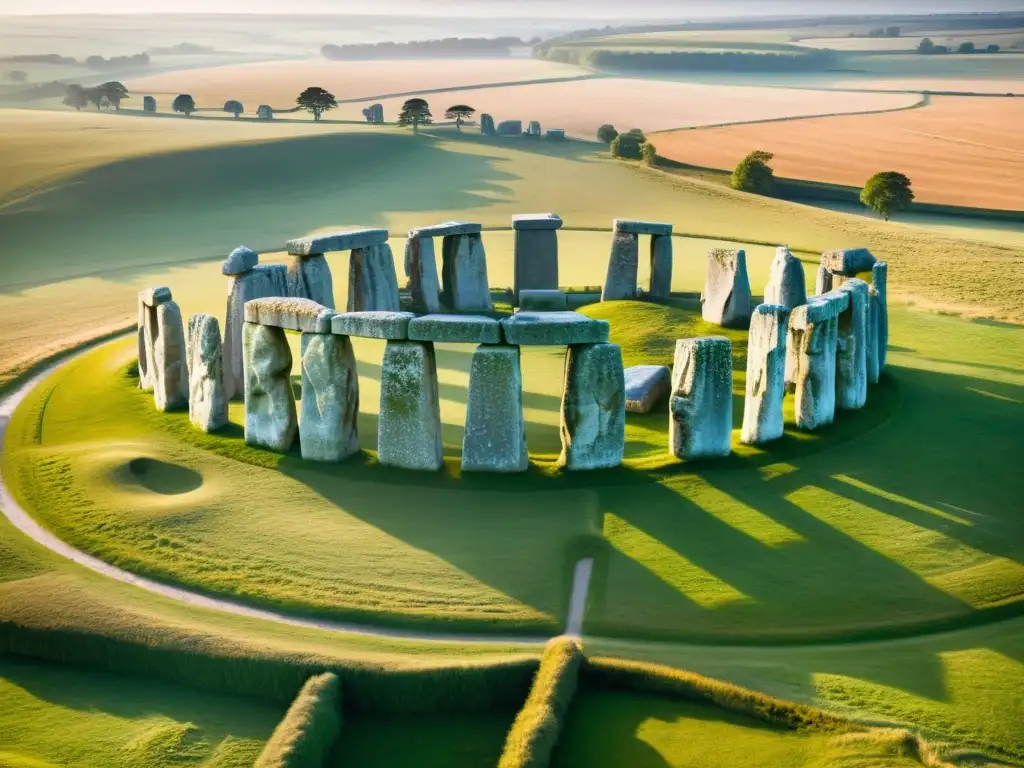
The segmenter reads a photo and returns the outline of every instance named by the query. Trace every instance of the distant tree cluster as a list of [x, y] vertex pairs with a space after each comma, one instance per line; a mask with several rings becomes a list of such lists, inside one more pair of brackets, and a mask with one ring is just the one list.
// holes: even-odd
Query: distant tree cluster
[[3, 80], [7, 82], [16, 83], [23, 83], [28, 81], [28, 73], [22, 70], [10, 70], [3, 73]]
[[[886, 27], [879, 27], [871, 29], [867, 34], [867, 37], [872, 38], [898, 38], [901, 34], [901, 28], [898, 26], [890, 26]], [[851, 32], [850, 37], [855, 36]]]
[[730, 180], [730, 185], [733, 189], [763, 195], [771, 195], [774, 189], [775, 178], [773, 169], [768, 165], [774, 157], [773, 153], [760, 150], [755, 150], [742, 159], [733, 171]]
[[115, 81], [110, 81], [95, 87], [83, 87], [77, 84], [67, 86], [65, 97], [63, 101], [64, 105], [80, 110], [90, 105], [96, 106], [97, 111], [106, 108], [113, 108], [119, 112], [122, 100], [130, 98], [128, 90], [122, 83]]
[[527, 46], [536, 41], [527, 42], [518, 37], [508, 37], [486, 38], [449, 38], [401, 43], [385, 42], [368, 44], [324, 45], [321, 49], [321, 55], [330, 60], [348, 60], [422, 58], [437, 58], [508, 55], [511, 48]]
[[551, 60], [603, 69], [623, 71], [719, 71], [742, 72], [794, 72], [817, 71], [833, 68], [837, 62], [836, 52], [828, 49], [809, 49], [805, 52], [781, 53], [759, 53], [740, 51], [687, 51], [653, 52], [556, 48], [552, 48], [543, 56]]
[[619, 158], [642, 160], [648, 165], [654, 165], [656, 158], [656, 149], [643, 133], [641, 129], [635, 128], [620, 134], [612, 125], [604, 124], [598, 130], [598, 138], [602, 141], [607, 141], [612, 155]]
[[17, 55], [2, 59], [6, 62], [33, 63], [66, 66], [84, 66], [97, 70], [108, 70], [122, 68], [132, 68], [150, 65], [149, 56], [145, 53], [126, 56], [116, 56], [108, 59], [98, 55], [90, 56], [81, 62], [74, 58], [53, 54]]
[[150, 49], [147, 53], [154, 55], [168, 56], [173, 55], [194, 55], [215, 53], [216, 49], [212, 47], [188, 42], [184, 42], [171, 46]]
[[[927, 55], [939, 55], [951, 53], [951, 48], [945, 45], [937, 45], [929, 38], [923, 38], [919, 44], [916, 50], [918, 54]], [[956, 49], [956, 53], [963, 54], [970, 54], [982, 52], [991, 54], [1000, 52], [1001, 48], [996, 44], [989, 44], [983, 49], [979, 49], [973, 42], [965, 41], [960, 44]]]

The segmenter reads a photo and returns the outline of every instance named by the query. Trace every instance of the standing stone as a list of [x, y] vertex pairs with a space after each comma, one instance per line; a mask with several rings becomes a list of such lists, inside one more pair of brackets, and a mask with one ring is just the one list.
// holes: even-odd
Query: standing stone
[[558, 248], [557, 231], [562, 225], [562, 220], [555, 213], [518, 215], [513, 217], [513, 228], [515, 232], [514, 253], [514, 299], [518, 305], [519, 290], [527, 289], [558, 290]]
[[806, 303], [807, 299], [804, 268], [800, 260], [794, 257], [787, 246], [777, 248], [776, 255], [771, 265], [769, 280], [764, 290], [764, 303], [768, 305], [780, 305], [790, 309]]
[[409, 279], [409, 287], [414, 311], [426, 314], [435, 314], [441, 311], [434, 245], [432, 237], [422, 237], [414, 230], [410, 230], [405, 247], [404, 266], [405, 272]]
[[636, 298], [638, 263], [638, 235], [626, 232], [614, 232], [611, 251], [601, 301], [624, 300], [631, 300]]
[[452, 312], [493, 311], [488, 278], [486, 256], [480, 233], [444, 236], [442, 243], [442, 301]]
[[649, 297], [663, 299], [669, 298], [671, 291], [673, 264], [673, 244], [671, 235], [652, 235], [650, 246], [650, 270]]
[[815, 286], [815, 295], [823, 295], [833, 290], [834, 277], [825, 265], [821, 264], [817, 267]]
[[311, 460], [329, 462], [341, 461], [359, 450], [357, 428], [359, 405], [359, 393], [356, 361], [349, 336], [326, 333], [303, 333], [301, 339], [301, 417], [299, 423], [299, 436], [302, 458]]
[[619, 345], [608, 343], [570, 345], [566, 353], [565, 378], [560, 421], [562, 449], [558, 465], [569, 470], [605, 469], [620, 466], [623, 457], [625, 440], [625, 396], [624, 373], [621, 351]]
[[186, 340], [181, 312], [177, 304], [171, 300], [156, 307], [156, 326], [157, 332], [153, 346], [153, 375], [154, 399], [157, 409], [164, 412], [175, 409], [187, 407], [189, 395]]
[[521, 120], [507, 120], [499, 123], [496, 130], [497, 134], [501, 136], [519, 136], [523, 133]]
[[272, 107], [268, 105], [260, 105], [257, 110], [257, 115], [258, 119], [265, 120], [272, 120], [274, 116], [274, 112]]
[[415, 470], [437, 471], [442, 467], [443, 462], [439, 396], [434, 345], [429, 342], [405, 341], [388, 341], [385, 348], [380, 381], [380, 409], [378, 427], [378, 459], [381, 464]]
[[542, 133], [541, 125], [539, 121], [530, 121], [528, 125], [527, 131], [527, 135], [534, 137], [539, 137]]
[[188, 332], [189, 412], [190, 422], [205, 432], [214, 432], [228, 423], [228, 400], [224, 392], [221, 336], [218, 319], [205, 313], [190, 316]]
[[400, 311], [398, 283], [392, 251], [388, 243], [353, 249], [350, 258], [348, 311]]
[[867, 283], [857, 278], [848, 278], [839, 290], [849, 295], [848, 307], [837, 318], [836, 407], [843, 410], [855, 410], [865, 406], [867, 394], [867, 356], [866, 352], [869, 288]]
[[849, 296], [848, 292], [834, 291], [822, 296], [812, 297], [807, 304], [795, 308], [791, 313], [787, 343], [787, 354], [793, 361], [787, 365], [795, 397], [796, 425], [802, 429], [812, 430], [832, 422], [834, 418], [836, 390], [836, 354], [838, 330], [838, 315], [848, 307]]
[[789, 307], [779, 304], [763, 304], [756, 307], [752, 315], [748, 340], [746, 386], [741, 441], [746, 444], [763, 444], [780, 438], [784, 435], [783, 404], [785, 385], [786, 348], [788, 329]]
[[703, 319], [707, 322], [729, 328], [742, 328], [747, 326], [750, 320], [752, 296], [748, 277], [744, 250], [712, 249], [708, 255], [705, 289], [701, 297]]
[[244, 389], [243, 352], [242, 332], [244, 321], [244, 304], [250, 300], [271, 297], [287, 296], [287, 267], [283, 265], [258, 265], [258, 254], [245, 247], [241, 247], [232, 252], [222, 267], [222, 272], [230, 278], [228, 293], [223, 348], [223, 365], [225, 392], [228, 399], [241, 399]]
[[878, 317], [876, 338], [878, 365], [879, 371], [884, 370], [886, 364], [888, 340], [887, 282], [887, 262], [876, 262], [872, 268], [872, 282], [876, 293], [877, 313]]
[[678, 458], [689, 459], [724, 457], [729, 455], [732, 425], [732, 346], [729, 339], [722, 337], [700, 337], [677, 340], [672, 373], [672, 395], [670, 399], [670, 419], [669, 440], [671, 453]]
[[246, 322], [243, 328], [245, 411], [245, 441], [247, 445], [261, 447], [280, 452], [286, 452], [291, 448], [298, 430], [296, 404], [291, 381], [292, 356], [285, 331], [279, 328]]
[[496, 134], [495, 124], [493, 118], [490, 114], [484, 113], [481, 116], [480, 126], [482, 134], [486, 136], [495, 136]]
[[480, 345], [474, 353], [471, 364], [461, 467], [465, 471], [520, 472], [529, 468], [522, 403], [522, 379], [519, 347], [502, 345]]
[[873, 284], [869, 289], [866, 335], [866, 363], [868, 384], [877, 384], [880, 378], [880, 372], [878, 356], [879, 314], [878, 294]]
[[335, 308], [332, 274], [325, 257], [321, 254], [294, 257], [287, 267], [286, 288], [286, 296], [294, 298], [307, 298], [331, 309]]

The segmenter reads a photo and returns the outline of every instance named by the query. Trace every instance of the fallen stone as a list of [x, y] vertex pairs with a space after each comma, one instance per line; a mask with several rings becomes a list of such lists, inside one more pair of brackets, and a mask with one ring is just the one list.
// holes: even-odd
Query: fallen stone
[[228, 424], [228, 399], [224, 390], [221, 335], [218, 320], [214, 317], [204, 313], [190, 316], [188, 331], [189, 413], [190, 422], [206, 433], [215, 431]]
[[730, 328], [742, 328], [748, 325], [751, 314], [752, 296], [748, 277], [744, 250], [712, 249], [708, 255], [705, 289], [701, 298], [703, 319], [707, 322]]
[[876, 261], [875, 257], [865, 248], [826, 251], [822, 254], [821, 265], [827, 268], [832, 274], [852, 277], [871, 270]]
[[243, 329], [245, 413], [245, 441], [247, 445], [266, 448], [273, 451], [286, 452], [292, 447], [298, 431], [296, 404], [291, 381], [292, 356], [285, 331], [281, 328], [246, 322]]
[[644, 235], [671, 236], [673, 229], [672, 224], [646, 221], [619, 219], [613, 220], [613, 231], [638, 235]]
[[387, 243], [389, 236], [388, 231], [384, 229], [356, 229], [323, 234], [290, 240], [287, 244], [287, 250], [290, 255], [297, 256], [321, 255], [326, 253], [364, 248]]
[[562, 227], [562, 220], [556, 213], [541, 213], [539, 214], [520, 214], [512, 216], [512, 225], [514, 230], [556, 230]]
[[638, 235], [616, 231], [613, 235], [613, 239], [602, 297], [602, 301], [625, 300], [631, 300], [636, 298], [638, 265]]
[[514, 248], [514, 283], [513, 287], [514, 297], [517, 303], [521, 290], [558, 290], [558, 245], [557, 232], [551, 227], [545, 229], [535, 228], [516, 229], [515, 233]]
[[770, 269], [770, 276], [764, 290], [764, 304], [769, 305], [780, 305], [790, 309], [807, 302], [806, 281], [803, 265], [790, 251], [788, 247], [783, 246], [778, 248]]
[[247, 272], [230, 278], [224, 331], [223, 358], [225, 393], [228, 399], [241, 398], [244, 388], [242, 331], [245, 320], [245, 304], [251, 300], [269, 297], [282, 297], [287, 295], [286, 280], [288, 268], [284, 265], [257, 265]]
[[340, 335], [391, 340], [408, 340], [408, 325], [415, 315], [408, 312], [368, 311], [366, 312], [349, 312], [336, 314], [332, 319], [331, 333]]
[[301, 341], [301, 416], [298, 426], [301, 454], [304, 459], [326, 462], [338, 462], [359, 451], [357, 427], [359, 407], [359, 389], [356, 361], [349, 336], [314, 333], [303, 333]]
[[286, 288], [289, 297], [310, 299], [332, 310], [335, 306], [332, 273], [324, 256], [320, 255], [294, 258], [287, 267]]
[[614, 468], [620, 465], [623, 457], [625, 440], [625, 407], [624, 374], [621, 351], [619, 345], [607, 343], [571, 345], [566, 351], [565, 381], [561, 407], [560, 426], [562, 445], [559, 466], [571, 471]]
[[415, 236], [432, 238], [458, 235], [481, 234], [482, 230], [482, 225], [478, 223], [451, 221], [435, 225], [411, 229], [409, 232], [409, 237]]
[[464, 471], [519, 472], [529, 468], [522, 403], [522, 379], [519, 348], [514, 346], [487, 345], [478, 347], [472, 355], [461, 466]]
[[886, 364], [888, 340], [887, 282], [887, 262], [877, 262], [872, 268], [872, 284], [877, 294], [878, 330], [876, 337], [878, 364], [879, 371], [884, 370]]
[[567, 311], [568, 304], [566, 294], [558, 290], [521, 290], [519, 296], [519, 311]]
[[437, 471], [443, 464], [440, 411], [434, 344], [415, 341], [387, 341], [381, 370], [378, 433], [378, 456], [380, 464], [415, 470]]
[[785, 392], [786, 347], [788, 331], [789, 307], [779, 304], [761, 304], [755, 308], [751, 318], [748, 340], [746, 386], [741, 441], [746, 444], [762, 444], [779, 439], [784, 435], [783, 403]]
[[518, 136], [522, 134], [522, 122], [519, 120], [506, 120], [497, 124], [497, 134], [501, 136]]
[[546, 132], [546, 138], [552, 140], [565, 140], [565, 129], [548, 129]]
[[259, 257], [256, 252], [244, 246], [240, 246], [234, 249], [222, 265], [222, 274], [229, 276], [234, 276], [243, 274], [249, 271], [259, 263]]
[[849, 301], [848, 292], [834, 291], [824, 295], [812, 297], [807, 304], [797, 307], [791, 312], [787, 345], [787, 371], [792, 383], [786, 385], [794, 390], [794, 407], [797, 426], [803, 429], [812, 430], [832, 422], [834, 418], [836, 394], [836, 356], [839, 314], [847, 308]]
[[154, 307], [172, 300], [171, 288], [164, 286], [159, 287], [153, 287], [145, 289], [139, 292], [139, 299], [145, 306]]
[[626, 411], [630, 413], [648, 413], [671, 390], [671, 377], [669, 367], [661, 365], [637, 365], [624, 370], [625, 386]]
[[507, 344], [523, 346], [556, 346], [607, 342], [611, 326], [606, 320], [594, 320], [575, 312], [527, 312], [521, 311], [501, 321]]
[[501, 344], [502, 339], [501, 323], [493, 318], [473, 315], [435, 314], [414, 318], [408, 322], [408, 336], [409, 340], [447, 343]]
[[354, 249], [350, 256], [348, 312], [365, 311], [400, 311], [399, 289], [393, 255], [389, 244], [385, 244]]
[[493, 118], [490, 114], [484, 113], [481, 116], [480, 125], [482, 134], [488, 136], [496, 136], [496, 131], [495, 124]]
[[722, 337], [700, 337], [677, 340], [672, 373], [672, 395], [670, 399], [670, 420], [669, 441], [671, 454], [685, 460], [729, 456], [732, 425], [732, 346], [729, 339]]
[[823, 265], [819, 265], [816, 272], [815, 291], [815, 295], [823, 295], [833, 290], [834, 285], [834, 277], [830, 271]]
[[245, 322], [281, 328], [287, 330], [315, 333], [330, 333], [334, 311], [310, 299], [300, 298], [271, 297], [252, 300], [245, 304]]
[[865, 406], [867, 395], [867, 318], [869, 298], [869, 285], [859, 278], [849, 278], [839, 290], [849, 295], [848, 308], [839, 315], [837, 327], [836, 392], [836, 407], [842, 410], [855, 410]]
[[474, 234], [452, 235], [444, 237], [442, 249], [442, 302], [451, 310], [457, 312], [468, 312], [491, 311], [493, 307], [490, 292], [485, 251], [480, 233]]
[[154, 399], [157, 409], [164, 412], [188, 407], [189, 387], [187, 361], [187, 346], [181, 311], [176, 302], [168, 301], [156, 306], [156, 336], [153, 341], [153, 381]]
[[411, 230], [405, 246], [404, 266], [405, 272], [409, 279], [409, 289], [414, 309], [419, 312], [428, 313], [437, 313], [441, 311], [440, 290], [438, 283], [434, 245], [431, 237], [418, 235], [418, 230]]
[[671, 289], [673, 266], [673, 243], [670, 235], [655, 235], [651, 237], [650, 252], [650, 277], [648, 294], [652, 298], [668, 298], [671, 294]]

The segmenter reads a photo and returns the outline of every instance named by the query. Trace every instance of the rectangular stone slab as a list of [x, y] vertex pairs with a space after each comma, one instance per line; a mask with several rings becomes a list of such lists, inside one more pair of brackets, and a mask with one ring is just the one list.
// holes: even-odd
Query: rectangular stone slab
[[664, 236], [671, 235], [673, 229], [672, 224], [668, 223], [635, 220], [619, 219], [615, 219], [613, 223], [614, 232], [619, 232], [640, 235], [659, 235]]
[[428, 342], [402, 341], [388, 341], [381, 366], [378, 430], [378, 460], [383, 465], [415, 470], [438, 471], [443, 464], [441, 428], [436, 360], [433, 345]]
[[609, 340], [610, 324], [604, 320], [593, 320], [575, 312], [565, 312], [519, 312], [512, 316], [501, 321], [507, 343], [522, 346], [538, 346], [542, 345], [555, 346], [590, 343], [604, 343]]
[[407, 312], [373, 311], [351, 312], [335, 314], [331, 321], [331, 332], [338, 335], [342, 335], [390, 340], [408, 340], [408, 327], [411, 320], [416, 316], [412, 313]]
[[412, 319], [408, 324], [408, 336], [410, 340], [455, 343], [493, 344], [502, 343], [501, 323], [496, 319], [483, 316], [471, 315], [434, 314]]
[[865, 248], [826, 251], [822, 255], [821, 264], [834, 275], [853, 276], [871, 270], [876, 261], [875, 257]]
[[565, 311], [568, 307], [566, 294], [558, 290], [533, 289], [531, 290], [521, 290], [519, 294], [519, 308], [523, 311]]
[[624, 377], [621, 349], [615, 343], [569, 345], [566, 351], [565, 375], [560, 416], [560, 433], [563, 447], [557, 465], [571, 471], [615, 468], [622, 462], [625, 442], [625, 410]]
[[670, 400], [669, 449], [676, 458], [690, 459], [724, 457], [729, 455], [732, 424], [732, 353], [731, 341], [724, 337], [700, 337], [677, 340], [672, 373], [672, 395]]
[[383, 229], [356, 229], [316, 235], [290, 240], [287, 244], [287, 250], [290, 255], [297, 256], [307, 256], [367, 247], [387, 243], [389, 236], [388, 230]]
[[409, 230], [408, 236], [431, 237], [440, 237], [467, 234], [478, 234], [482, 232], [482, 225], [478, 223], [462, 222], [452, 221], [439, 224], [416, 228]]
[[172, 297], [170, 288], [165, 286], [153, 287], [145, 289], [139, 292], [139, 299], [143, 305], [153, 307], [171, 301]]
[[520, 472], [529, 468], [522, 403], [522, 379], [519, 348], [505, 345], [478, 346], [472, 358], [466, 409], [466, 418], [461, 465], [464, 471]]
[[512, 225], [514, 230], [555, 230], [561, 228], [563, 221], [556, 213], [541, 213], [539, 214], [521, 214], [512, 216]]
[[625, 387], [626, 411], [632, 413], [648, 413], [660, 399], [670, 391], [671, 385], [671, 377], [669, 367], [661, 365], [638, 365], [625, 369], [624, 373]]
[[331, 320], [335, 313], [322, 305], [309, 299], [297, 298], [272, 297], [251, 300], [245, 303], [245, 322], [291, 330], [314, 333], [331, 333]]

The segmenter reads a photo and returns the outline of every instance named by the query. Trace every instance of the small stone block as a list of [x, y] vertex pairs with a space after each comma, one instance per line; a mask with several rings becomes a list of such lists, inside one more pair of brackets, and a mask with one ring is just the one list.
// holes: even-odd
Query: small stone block
[[240, 246], [234, 249], [222, 265], [222, 274], [231, 276], [243, 274], [249, 271], [259, 263], [259, 257], [256, 252], [244, 246]]
[[640, 235], [653, 235], [668, 236], [672, 234], [673, 226], [669, 223], [664, 223], [634, 220], [619, 219], [615, 219], [613, 223], [615, 232], [619, 232]]
[[139, 299], [144, 306], [155, 307], [172, 300], [171, 288], [164, 286], [154, 287], [144, 289], [139, 292]]
[[671, 377], [669, 367], [661, 365], [639, 365], [624, 369], [625, 385], [626, 411], [630, 413], [648, 413], [671, 389]]
[[331, 252], [350, 250], [383, 244], [387, 242], [389, 237], [388, 231], [384, 229], [357, 229], [317, 235], [290, 240], [287, 244], [287, 250], [290, 255], [301, 256], [320, 255]]
[[828, 251], [822, 254], [821, 264], [833, 274], [851, 277], [864, 272], [869, 272], [877, 261], [867, 248], [858, 248], [856, 249], [848, 249]]
[[593, 320], [575, 312], [565, 312], [519, 312], [512, 316], [501, 321], [507, 343], [522, 346], [555, 346], [591, 343], [604, 343], [609, 340], [610, 324], [604, 320]]
[[412, 237], [416, 236], [421, 237], [441, 237], [468, 234], [480, 234], [482, 231], [482, 225], [478, 223], [462, 222], [452, 221], [439, 224], [416, 228], [409, 230], [408, 236]]
[[331, 332], [335, 334], [367, 338], [373, 338], [389, 340], [408, 340], [408, 330], [410, 321], [416, 316], [412, 313], [408, 312], [374, 311], [364, 311], [362, 312], [349, 312], [336, 314], [331, 320]]
[[568, 309], [567, 296], [563, 292], [555, 290], [532, 289], [534, 290], [521, 290], [519, 296], [519, 311], [539, 311], [543, 312], [564, 311]]
[[251, 300], [245, 303], [245, 322], [297, 331], [313, 333], [331, 333], [331, 321], [335, 313], [322, 305], [309, 299], [297, 298], [272, 297]]
[[496, 319], [483, 316], [446, 314], [432, 314], [410, 320], [408, 324], [408, 336], [410, 340], [449, 343], [498, 344], [502, 341], [501, 323]]
[[512, 216], [512, 225], [514, 230], [556, 230], [562, 227], [562, 220], [556, 213], [542, 213], [540, 214], [521, 214]]

